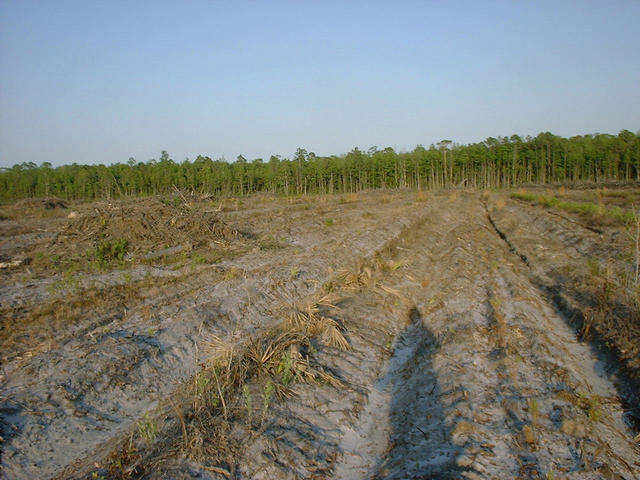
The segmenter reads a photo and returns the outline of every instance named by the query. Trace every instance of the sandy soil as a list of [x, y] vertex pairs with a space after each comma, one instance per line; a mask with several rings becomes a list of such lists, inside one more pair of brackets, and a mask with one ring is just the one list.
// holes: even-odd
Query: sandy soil
[[[623, 263], [620, 227], [607, 226], [601, 235], [580, 226], [581, 218], [565, 218], [509, 198], [507, 193], [451, 192], [432, 194], [373, 192], [354, 196], [281, 199], [262, 196], [216, 205], [218, 218], [237, 235], [216, 246], [195, 237], [189, 250], [142, 261], [140, 256], [98, 272], [83, 264], [72, 275], [23, 265], [2, 270], [0, 287], [2, 374], [0, 386], [1, 478], [333, 478], [337, 479], [394, 478], [639, 478], [640, 470], [637, 421], [640, 416], [636, 376], [634, 328], [627, 332], [631, 348], [606, 329], [616, 318], [592, 323], [596, 335], [587, 336], [576, 315], [592, 312], [592, 295], [583, 282], [594, 260]], [[10, 258], [26, 258], [75, 221], [60, 213], [46, 228], [41, 216], [30, 222], [4, 214], [0, 251]], [[306, 312], [341, 331], [347, 346], [315, 330], [258, 367], [254, 347], [267, 338], [275, 351], [274, 329], [286, 329], [288, 311]], [[235, 360], [247, 363], [241, 385], [212, 387], [223, 372], [210, 363], [220, 345], [231, 346]], [[299, 359], [291, 380], [286, 374], [290, 359]], [[91, 214], [90, 205], [68, 208]]]

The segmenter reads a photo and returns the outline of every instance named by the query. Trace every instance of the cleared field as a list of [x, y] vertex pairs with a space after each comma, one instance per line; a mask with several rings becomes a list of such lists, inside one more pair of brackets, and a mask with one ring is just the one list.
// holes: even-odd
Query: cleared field
[[[32, 201], [3, 208], [0, 214], [2, 379], [0, 385], [1, 471], [4, 478], [340, 478], [637, 478], [640, 473], [639, 425], [640, 329], [635, 281], [634, 230], [621, 219], [606, 219], [501, 193], [456, 191], [439, 193], [375, 192], [344, 196], [278, 198], [263, 195], [224, 201], [187, 196], [96, 204], [70, 204]], [[612, 195], [614, 206], [629, 209], [636, 194]], [[583, 193], [563, 190], [560, 194], [581, 202]]]

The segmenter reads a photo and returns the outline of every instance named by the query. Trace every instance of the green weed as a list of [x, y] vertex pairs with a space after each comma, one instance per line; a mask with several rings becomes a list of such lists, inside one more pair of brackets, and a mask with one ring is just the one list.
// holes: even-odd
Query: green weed
[[76, 276], [74, 270], [68, 270], [62, 274], [60, 278], [51, 283], [48, 287], [48, 291], [51, 296], [56, 295], [60, 293], [67, 292], [72, 292], [80, 289], [80, 282]]
[[138, 433], [141, 438], [150, 443], [156, 438], [159, 432], [159, 428], [157, 424], [151, 418], [149, 412], [147, 412], [142, 420], [138, 421]]
[[600, 216], [612, 219], [620, 223], [626, 224], [633, 221], [633, 213], [625, 210], [619, 207], [613, 207], [608, 209], [601, 205], [591, 202], [563, 201], [553, 196], [537, 195], [524, 192], [517, 192], [510, 195], [511, 198], [525, 201], [541, 205], [547, 208], [555, 207], [556, 208], [589, 217]]
[[261, 416], [263, 422], [268, 411], [271, 400], [275, 389], [272, 381], [268, 380], [264, 388], [263, 401]]
[[280, 362], [277, 368], [276, 372], [281, 375], [281, 381], [284, 386], [288, 386], [294, 380], [296, 375], [294, 367], [294, 363], [292, 358], [289, 352], [284, 352], [281, 357]]
[[192, 263], [195, 265], [199, 265], [207, 263], [207, 261], [206, 257], [200, 254], [196, 253], [195, 252], [192, 256]]
[[250, 417], [252, 413], [253, 409], [253, 402], [252, 395], [249, 389], [248, 385], [244, 384], [242, 388], [242, 395], [245, 407], [247, 411], [247, 415]]
[[124, 239], [120, 239], [111, 241], [105, 240], [101, 242], [95, 251], [95, 257], [98, 264], [102, 269], [114, 261], [122, 262], [127, 252], [128, 246], [128, 240]]
[[598, 421], [601, 416], [601, 401], [600, 397], [596, 395], [590, 396], [581, 393], [577, 393], [577, 406], [584, 410], [592, 421]]

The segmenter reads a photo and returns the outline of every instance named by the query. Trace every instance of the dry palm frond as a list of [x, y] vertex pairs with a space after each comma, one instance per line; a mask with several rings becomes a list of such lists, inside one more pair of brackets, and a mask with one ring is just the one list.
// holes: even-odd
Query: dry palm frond
[[335, 387], [340, 388], [344, 387], [344, 384], [334, 376], [318, 368], [311, 367], [308, 357], [303, 358], [300, 355], [294, 363], [294, 370], [296, 371], [296, 375], [299, 380], [307, 382], [317, 382], [319, 381], [330, 384]]
[[386, 286], [382, 284], [379, 285], [379, 286], [381, 290], [382, 290], [387, 293], [398, 297], [401, 299], [406, 299], [406, 297], [398, 290], [391, 287]]
[[359, 290], [363, 288], [371, 286], [373, 283], [373, 273], [370, 267], [361, 267], [358, 272], [353, 272], [345, 270], [340, 272], [336, 275], [336, 282], [340, 284], [344, 289], [351, 290]]
[[317, 309], [318, 306], [322, 306], [332, 308], [337, 308], [335, 304], [336, 304], [339, 299], [338, 295], [334, 293], [327, 293], [316, 300], [314, 307]]
[[272, 337], [268, 340], [257, 341], [251, 344], [248, 349], [249, 358], [255, 362], [259, 366], [266, 366], [272, 363], [276, 359], [281, 356], [284, 351], [304, 341], [306, 337], [303, 333], [298, 332], [294, 330], [287, 330], [276, 337]]
[[338, 324], [335, 320], [325, 317], [321, 317], [317, 323], [317, 327], [321, 336], [322, 341], [327, 345], [344, 350], [350, 350], [351, 348], [345, 337], [340, 330]]
[[331, 385], [337, 388], [341, 388], [345, 387], [344, 383], [332, 375], [328, 373], [323, 371], [317, 370], [315, 375], [319, 378], [318, 379]]
[[290, 328], [306, 329], [311, 322], [310, 319], [310, 314], [306, 312], [294, 310], [286, 317], [286, 326]]
[[351, 347], [341, 331], [343, 330], [336, 320], [321, 315], [318, 305], [334, 306], [330, 302], [331, 298], [327, 296], [320, 299], [319, 301], [326, 302], [307, 306], [306, 310], [293, 310], [286, 318], [286, 327], [292, 330], [298, 330], [305, 335], [312, 336], [319, 336], [326, 345], [331, 346], [345, 350], [349, 350]]

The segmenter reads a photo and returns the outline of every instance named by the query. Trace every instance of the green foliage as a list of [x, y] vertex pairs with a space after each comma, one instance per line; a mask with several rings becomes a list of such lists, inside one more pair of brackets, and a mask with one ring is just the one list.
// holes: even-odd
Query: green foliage
[[77, 277], [73, 269], [70, 269], [62, 273], [61, 277], [52, 282], [48, 287], [48, 291], [50, 295], [55, 295], [61, 293], [74, 291], [79, 290], [80, 286], [80, 282]]
[[192, 260], [193, 264], [197, 265], [201, 265], [207, 263], [207, 261], [206, 257], [200, 254], [196, 253], [195, 252], [192, 256]]
[[565, 201], [561, 200], [554, 196], [537, 195], [519, 192], [510, 194], [511, 198], [526, 201], [532, 203], [541, 205], [547, 208], [555, 208], [587, 216], [601, 216], [610, 218], [624, 224], [627, 224], [633, 221], [633, 213], [616, 206], [611, 208], [606, 208], [603, 206], [590, 202]]
[[491, 137], [482, 142], [465, 145], [444, 141], [426, 148], [420, 145], [410, 152], [397, 152], [390, 148], [372, 148], [365, 152], [356, 148], [345, 155], [321, 157], [299, 148], [291, 159], [273, 156], [266, 162], [261, 159], [249, 161], [240, 155], [235, 163], [198, 156], [195, 160], [176, 163], [163, 151], [159, 161], [118, 163], [111, 165], [67, 165], [54, 168], [25, 163], [0, 171], [0, 201], [8, 201], [20, 198], [53, 195], [70, 199], [108, 199], [125, 196], [163, 195], [163, 202], [171, 206], [181, 202], [173, 194], [175, 188], [209, 192], [216, 195], [242, 195], [263, 191], [279, 194], [338, 193], [344, 195], [339, 203], [355, 202], [348, 194], [371, 188], [438, 188], [461, 185], [482, 188], [510, 187], [527, 183], [539, 183], [615, 180], [640, 180], [640, 136], [624, 129], [617, 135], [593, 134], [565, 138], [545, 132], [533, 137]]
[[289, 352], [284, 352], [281, 357], [279, 364], [277, 368], [276, 373], [281, 375], [281, 381], [284, 386], [287, 386], [295, 380], [296, 374], [293, 360]]
[[133, 277], [131, 273], [132, 272], [127, 271], [122, 274], [121, 278], [124, 284], [129, 284], [133, 282]]
[[324, 224], [327, 226], [333, 226], [335, 223], [334, 219], [330, 218], [326, 218], [325, 220], [324, 218]]
[[252, 416], [253, 406], [253, 400], [252, 395], [249, 389], [248, 385], [244, 384], [242, 390], [242, 395], [245, 407], [247, 411], [248, 416]]
[[577, 393], [577, 405], [584, 411], [592, 421], [598, 421], [601, 415], [601, 401], [600, 397], [596, 395], [590, 396], [581, 393]]
[[270, 380], [268, 380], [265, 386], [263, 396], [263, 403], [261, 417], [263, 421], [268, 411], [273, 394], [275, 390], [274, 383]]
[[156, 437], [159, 432], [159, 428], [157, 424], [152, 420], [149, 413], [147, 412], [142, 420], [138, 421], [138, 432], [140, 437], [149, 443], [151, 443]]
[[120, 239], [116, 240], [110, 241], [105, 240], [101, 242], [95, 251], [96, 260], [100, 267], [104, 267], [114, 261], [122, 262], [127, 252], [128, 246], [128, 240], [124, 239]]

